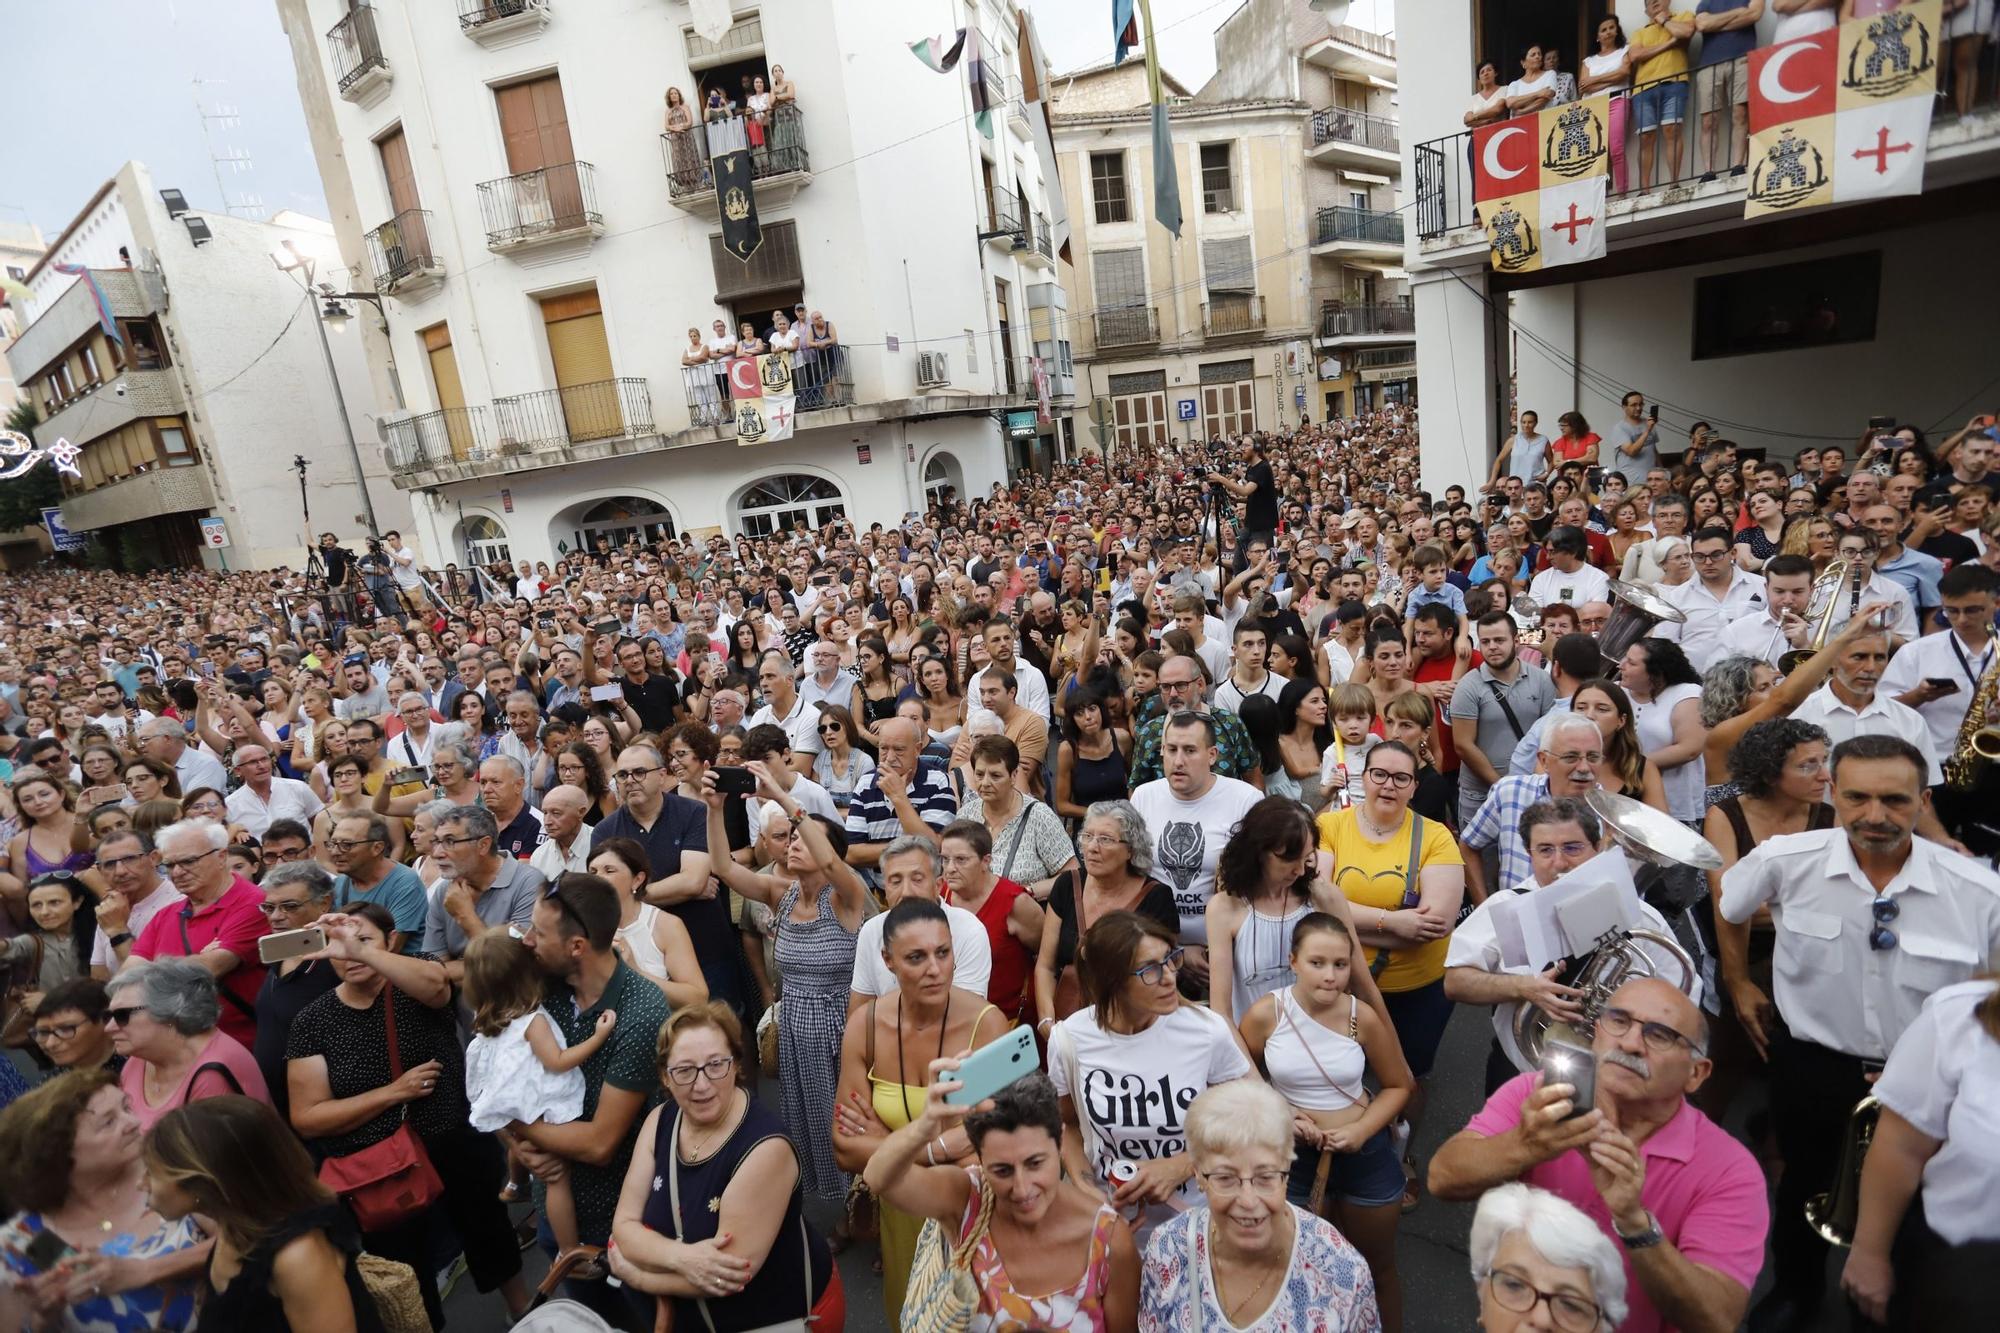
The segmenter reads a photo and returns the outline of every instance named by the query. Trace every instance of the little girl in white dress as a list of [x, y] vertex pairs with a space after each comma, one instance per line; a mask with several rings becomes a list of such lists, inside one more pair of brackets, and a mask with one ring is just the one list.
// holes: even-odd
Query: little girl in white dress
[[[466, 1052], [465, 1078], [473, 1129], [502, 1132], [511, 1122], [564, 1124], [581, 1118], [586, 1085], [580, 1068], [609, 1038], [617, 1016], [607, 1009], [596, 1020], [595, 1030], [575, 1047], [566, 1047], [562, 1032], [542, 1008], [543, 976], [526, 944], [504, 929], [486, 932], [470, 941], [464, 956], [464, 997], [473, 1013], [475, 1034]], [[579, 1247], [578, 1221], [570, 1182], [566, 1173], [546, 1183], [545, 1213], [561, 1257]], [[513, 1140], [503, 1131], [512, 1157]]]

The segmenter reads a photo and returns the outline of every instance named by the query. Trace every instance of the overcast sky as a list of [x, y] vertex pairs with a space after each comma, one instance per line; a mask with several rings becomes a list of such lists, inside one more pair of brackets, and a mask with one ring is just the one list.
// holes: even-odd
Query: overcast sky
[[[268, 213], [287, 207], [324, 217], [326, 208], [297, 96], [290, 51], [271, 0], [0, 0], [9, 47], [27, 58], [9, 63], [7, 79], [16, 130], [0, 147], [0, 220], [36, 222], [52, 240], [102, 183], [128, 158], [145, 162], [159, 187], [178, 187], [197, 208], [214, 211], [256, 195]], [[1213, 33], [1243, 0], [1152, 0], [1163, 66], [1192, 91], [1214, 73]], [[1061, 72], [1107, 60], [1112, 53], [1109, 4], [1102, 0], [1029, 0], [1053, 71]], [[196, 96], [206, 109], [233, 108], [240, 117], [235, 125], [212, 124], [206, 144]], [[1356, 19], [1371, 28], [1370, 9], [1391, 12], [1391, 0], [1355, 0]], [[212, 155], [248, 155], [250, 170], [223, 168], [220, 186]], [[881, 34], [884, 40], [906, 41], [918, 34]]]

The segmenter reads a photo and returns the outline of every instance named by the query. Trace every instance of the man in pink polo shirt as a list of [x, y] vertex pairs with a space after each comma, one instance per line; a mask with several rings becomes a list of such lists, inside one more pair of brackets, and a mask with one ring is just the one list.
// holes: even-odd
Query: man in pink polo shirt
[[1614, 993], [1595, 1027], [1596, 1093], [1594, 1108], [1569, 1120], [1571, 1084], [1541, 1085], [1540, 1073], [1521, 1074], [1500, 1087], [1464, 1129], [1441, 1146], [1429, 1164], [1429, 1190], [1442, 1199], [1470, 1202], [1491, 1187], [1515, 1180], [1549, 1190], [1583, 1210], [1624, 1246], [1632, 1310], [1620, 1333], [1644, 1333], [1683, 1328], [1735, 1328], [1742, 1319], [1763, 1258], [1769, 1217], [1764, 1178], [1750, 1153], [1686, 1100], [1710, 1074], [1707, 1026], [1697, 1006], [1664, 980], [1629, 981]]
[[130, 948], [130, 959], [186, 956], [202, 964], [215, 976], [221, 1004], [220, 1029], [247, 1047], [255, 1049], [254, 1003], [266, 970], [258, 955], [257, 941], [269, 928], [263, 912], [264, 894], [251, 882], [233, 874], [224, 855], [228, 835], [223, 826], [209, 821], [189, 820], [166, 826], [156, 840], [161, 866], [187, 901], [177, 908], [157, 913]]

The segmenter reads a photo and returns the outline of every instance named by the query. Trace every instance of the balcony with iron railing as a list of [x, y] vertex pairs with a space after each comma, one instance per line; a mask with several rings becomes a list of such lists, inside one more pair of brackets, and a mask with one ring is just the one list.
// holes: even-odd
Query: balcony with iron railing
[[481, 45], [492, 46], [508, 45], [539, 32], [549, 22], [551, 0], [457, 0], [459, 22], [463, 33]]
[[1312, 243], [1314, 253], [1400, 254], [1404, 244], [1404, 226], [1401, 212], [1337, 205], [1319, 209], [1315, 218]]
[[585, 162], [567, 162], [478, 184], [481, 213], [490, 249], [499, 252], [565, 240], [592, 238], [603, 233], [603, 220], [597, 205], [593, 166]]
[[1414, 335], [1414, 313], [1408, 302], [1365, 303], [1334, 300], [1322, 303], [1317, 329], [1318, 339], [1325, 341]]
[[1313, 113], [1310, 121], [1308, 157], [1314, 160], [1350, 163], [1363, 163], [1380, 167], [1400, 167], [1398, 122], [1395, 118], [1339, 107], [1329, 107]]
[[1029, 248], [1031, 239], [1029, 231], [1029, 213], [1021, 196], [1011, 190], [995, 186], [989, 193], [986, 224], [982, 231], [983, 238], [1004, 248]]
[[1208, 338], [1221, 338], [1261, 333], [1266, 326], [1265, 299], [1261, 294], [1210, 292], [1208, 301], [1202, 304], [1203, 335]]
[[[847, 349], [837, 346], [832, 348], [806, 349], [794, 354], [791, 364], [793, 412], [799, 414], [853, 406], [856, 400], [854, 381]], [[682, 367], [684, 401], [693, 427], [734, 430], [727, 362]]]
[[758, 207], [774, 207], [789, 201], [799, 188], [811, 181], [810, 159], [805, 140], [803, 113], [796, 101], [775, 105], [753, 136], [749, 119], [739, 116], [712, 123], [700, 122], [685, 130], [667, 131], [660, 136], [670, 200], [680, 207], [715, 220], [719, 215], [711, 160], [714, 152], [747, 147]]
[[1160, 337], [1157, 306], [1100, 309], [1093, 314], [1094, 340], [1099, 349], [1145, 346], [1159, 343]]
[[569, 449], [573, 445], [606, 440], [639, 438], [656, 433], [648, 384], [643, 378], [619, 378], [515, 395], [494, 400], [495, 455], [502, 459]]
[[399, 213], [388, 222], [365, 234], [376, 289], [379, 293], [410, 297], [441, 285], [445, 267], [433, 250], [431, 216], [428, 210], [412, 209]]
[[385, 423], [385, 456], [391, 474], [399, 475], [456, 462], [484, 461], [496, 457], [489, 413], [484, 405], [440, 410]]
[[[1693, 109], [1670, 143], [1665, 130], [1641, 136], [1634, 103], [1683, 78], [1661, 79], [1613, 94], [1609, 125], [1627, 127], [1624, 137], [1608, 144], [1608, 234], [1614, 238], [1631, 221], [1673, 210], [1676, 224], [1711, 221], [1724, 225], [1742, 222], [1745, 194], [1753, 177], [1747, 148], [1739, 149], [1726, 122], [1711, 136], [1701, 132]], [[1954, 70], [1942, 58], [1938, 63], [1938, 92], [1932, 107], [1924, 183], [1926, 190], [2000, 172], [2000, 86], [1976, 82], [1961, 100]], [[1475, 202], [1472, 149], [1475, 131], [1468, 130], [1416, 144], [1414, 154], [1416, 236], [1425, 252], [1485, 244]], [[1527, 121], [1531, 139], [1537, 134], [1532, 121]], [[1874, 157], [1872, 146], [1861, 156]]]
[[387, 86], [392, 76], [378, 36], [374, 7], [358, 2], [326, 33], [339, 95], [348, 101], [363, 102]]
[[1006, 76], [1005, 87], [1008, 127], [1016, 136], [1024, 140], [1032, 139], [1032, 125], [1024, 95], [1023, 84], [1018, 74], [1011, 73]]

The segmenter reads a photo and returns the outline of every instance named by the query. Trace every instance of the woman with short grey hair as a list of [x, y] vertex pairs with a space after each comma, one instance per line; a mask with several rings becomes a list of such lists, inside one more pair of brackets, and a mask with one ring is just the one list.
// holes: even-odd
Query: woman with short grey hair
[[445, 804], [477, 804], [479, 797], [477, 782], [478, 762], [471, 747], [460, 740], [444, 738], [440, 727], [440, 735], [431, 748], [428, 785], [415, 789], [405, 788], [405, 795], [392, 795], [392, 784], [383, 782], [371, 801], [376, 814], [399, 818], [410, 818], [423, 809], [441, 801]]
[[[1470, 1269], [1479, 1289], [1479, 1327], [1486, 1333], [1505, 1333], [1553, 1326], [1560, 1333], [1606, 1333], [1623, 1325], [1627, 1312], [1627, 1279], [1622, 1257], [1598, 1224], [1574, 1205], [1552, 1193], [1516, 1182], [1490, 1189], [1481, 1197], [1470, 1232]], [[1549, 1324], [1533, 1322], [1534, 1312], [1546, 1302]]]
[[110, 999], [107, 1024], [116, 1053], [127, 1058], [119, 1079], [143, 1128], [149, 1128], [169, 1111], [202, 1098], [238, 1093], [271, 1104], [266, 1082], [250, 1050], [218, 1029], [220, 1002], [214, 975], [201, 963], [189, 958], [167, 957], [130, 964], [107, 982]]
[[1174, 1333], [1191, 1328], [1255, 1329], [1262, 1333], [1326, 1330], [1332, 1333], [1373, 1333], [1381, 1328], [1371, 1274], [1364, 1259], [1330, 1222], [1286, 1201], [1286, 1185], [1294, 1150], [1293, 1113], [1284, 1098], [1264, 1083], [1251, 1078], [1217, 1084], [1197, 1096], [1187, 1111], [1187, 1142], [1204, 1201], [1157, 1226], [1145, 1248], [1138, 1327], [1141, 1333]]
[[1130, 911], [1154, 920], [1178, 934], [1181, 922], [1171, 889], [1152, 875], [1154, 846], [1143, 819], [1129, 800], [1106, 800], [1089, 805], [1076, 842], [1083, 881], [1079, 887], [1076, 868], [1055, 876], [1045, 907], [1058, 926], [1056, 930], [1043, 929], [1035, 967], [1034, 982], [1041, 1035], [1082, 1006], [1084, 1000], [1074, 964], [1078, 945], [1092, 923], [1115, 911]]

